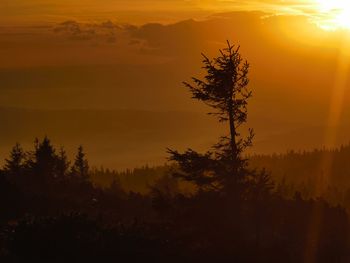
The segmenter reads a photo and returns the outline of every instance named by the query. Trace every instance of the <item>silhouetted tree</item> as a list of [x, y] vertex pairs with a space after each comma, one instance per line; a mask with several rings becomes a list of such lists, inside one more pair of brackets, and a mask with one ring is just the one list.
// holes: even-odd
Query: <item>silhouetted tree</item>
[[16, 144], [12, 149], [10, 153], [10, 157], [7, 159], [5, 159], [4, 172], [6, 175], [13, 176], [19, 176], [22, 174], [25, 163], [25, 153], [20, 145], [21, 144], [16, 143]]
[[62, 147], [59, 152], [58, 157], [57, 155], [56, 166], [57, 177], [61, 178], [65, 177], [68, 173], [69, 167], [70, 167], [70, 163], [68, 160], [67, 155], [63, 147]]
[[44, 178], [46, 179], [54, 177], [55, 169], [56, 169], [57, 157], [55, 153], [55, 150], [48, 137], [45, 137], [40, 143], [38, 139], [36, 139], [35, 144], [34, 158], [30, 161], [30, 165], [35, 176], [36, 176], [42, 179]]
[[[209, 114], [217, 115], [220, 122], [229, 122], [230, 137], [223, 137], [224, 141], [228, 141], [230, 148], [230, 154], [233, 161], [240, 161], [240, 154], [244, 149], [247, 144], [251, 144], [251, 140], [252, 136], [248, 136], [247, 140], [242, 140], [238, 131], [239, 127], [247, 121], [247, 101], [252, 96], [252, 92], [248, 88], [249, 78], [248, 80], [249, 65], [247, 61], [243, 59], [239, 51], [240, 46], [236, 47], [227, 42], [227, 48], [220, 50], [220, 55], [212, 60], [203, 54], [203, 67], [207, 73], [204, 80], [192, 77], [194, 84], [184, 83], [192, 93], [194, 99], [198, 99], [214, 109], [215, 111]], [[219, 144], [223, 147], [227, 145]]]
[[192, 98], [200, 100], [215, 110], [209, 114], [217, 115], [220, 122], [228, 122], [229, 135], [221, 137], [220, 141], [213, 147], [213, 151], [201, 154], [189, 149], [185, 153], [169, 150], [171, 155], [170, 160], [176, 161], [179, 165], [179, 169], [175, 174], [175, 176], [194, 182], [202, 188], [219, 189], [237, 187], [245, 178], [247, 174], [246, 165], [246, 161], [241, 155], [245, 148], [252, 144], [253, 130], [249, 128], [249, 135], [245, 138], [242, 137], [238, 130], [247, 120], [247, 105], [248, 99], [252, 96], [252, 92], [247, 88], [249, 81], [248, 76], [249, 66], [248, 62], [243, 59], [239, 52], [239, 47], [236, 47], [227, 42], [227, 48], [220, 50], [220, 55], [212, 60], [204, 55], [203, 67], [206, 72], [204, 80], [192, 77], [194, 84], [184, 83], [189, 89], [192, 94]]
[[78, 150], [74, 163], [72, 167], [72, 174], [75, 175], [84, 180], [87, 180], [89, 176], [89, 167], [87, 159], [86, 159], [84, 151], [82, 146], [79, 146]]

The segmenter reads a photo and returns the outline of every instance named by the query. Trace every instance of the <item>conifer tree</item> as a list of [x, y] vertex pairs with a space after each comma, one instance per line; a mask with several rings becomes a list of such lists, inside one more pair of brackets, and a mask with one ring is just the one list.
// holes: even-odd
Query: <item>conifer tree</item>
[[69, 166], [70, 168], [70, 163], [68, 160], [66, 152], [62, 146], [58, 154], [56, 164], [56, 175], [58, 178], [62, 178], [66, 176], [68, 172]]
[[246, 165], [246, 161], [242, 156], [243, 151], [252, 144], [253, 134], [253, 130], [249, 129], [248, 137], [244, 138], [240, 134], [239, 129], [247, 120], [247, 105], [252, 93], [248, 88], [249, 78], [248, 79], [249, 67], [248, 62], [242, 58], [239, 48], [227, 42], [227, 47], [220, 51], [220, 55], [212, 60], [203, 54], [203, 68], [206, 74], [204, 79], [192, 78], [193, 83], [184, 82], [184, 85], [188, 88], [191, 93], [193, 98], [203, 102], [214, 110], [208, 113], [217, 116], [219, 122], [227, 123], [228, 131], [228, 135], [221, 137], [218, 143], [214, 145], [212, 151], [202, 154], [190, 149], [183, 153], [169, 149], [170, 159], [178, 163], [179, 168], [173, 175], [195, 183], [201, 188], [220, 189], [227, 187], [231, 187], [240, 183], [244, 180], [247, 174]]
[[79, 146], [78, 150], [74, 163], [72, 167], [72, 174], [73, 176], [77, 176], [82, 179], [85, 180], [87, 180], [89, 176], [89, 167], [87, 159], [86, 159], [84, 151], [82, 146]]
[[56, 166], [57, 157], [55, 153], [55, 150], [48, 137], [45, 137], [40, 143], [38, 139], [36, 139], [35, 144], [34, 158], [31, 160], [31, 164], [30, 165], [34, 174], [35, 175], [41, 178], [49, 178], [54, 177]]
[[12, 176], [18, 176], [22, 174], [24, 166], [25, 157], [25, 153], [19, 143], [16, 143], [14, 147], [12, 149], [10, 153], [10, 158], [6, 159], [5, 160], [4, 170], [5, 174]]

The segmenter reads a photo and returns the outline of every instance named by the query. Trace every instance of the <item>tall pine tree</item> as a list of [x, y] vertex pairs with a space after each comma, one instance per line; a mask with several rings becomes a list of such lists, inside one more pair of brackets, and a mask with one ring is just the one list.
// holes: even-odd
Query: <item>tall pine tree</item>
[[208, 189], [222, 190], [226, 188], [233, 189], [231, 188], [243, 183], [248, 173], [246, 166], [246, 161], [242, 156], [243, 151], [252, 144], [253, 134], [253, 130], [249, 129], [248, 137], [244, 138], [240, 134], [239, 129], [247, 120], [247, 107], [248, 101], [252, 94], [248, 87], [249, 80], [248, 76], [249, 70], [249, 65], [247, 61], [243, 59], [239, 51], [239, 47], [236, 47], [227, 42], [227, 47], [220, 51], [220, 55], [212, 60], [203, 54], [203, 68], [206, 73], [204, 79], [192, 78], [193, 83], [183, 82], [191, 93], [193, 98], [203, 102], [214, 110], [208, 113], [217, 116], [219, 122], [227, 123], [228, 135], [221, 137], [219, 142], [213, 146], [212, 151], [201, 154], [189, 148], [184, 154], [173, 150], [168, 150], [171, 156], [170, 160], [177, 161], [179, 169], [173, 175], [195, 183], [201, 188]]

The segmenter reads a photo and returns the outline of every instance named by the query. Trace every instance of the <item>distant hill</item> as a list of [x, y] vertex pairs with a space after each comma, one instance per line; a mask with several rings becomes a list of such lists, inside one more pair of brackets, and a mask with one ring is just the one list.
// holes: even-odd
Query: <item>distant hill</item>
[[[0, 157], [3, 161], [12, 146], [18, 141], [28, 150], [32, 148], [34, 138], [48, 135], [56, 146], [65, 145], [70, 156], [81, 143], [85, 147], [92, 165], [97, 166], [101, 165], [114, 169], [123, 169], [137, 167], [147, 164], [152, 165], [160, 165], [166, 161], [166, 147], [182, 150], [188, 147], [201, 151], [206, 149], [216, 142], [217, 138], [224, 133], [224, 126], [217, 123], [214, 117], [209, 116], [202, 112], [178, 111], [111, 110], [94, 110], [90, 109], [70, 110], [43, 110], [12, 108], [0, 108]], [[325, 127], [311, 124], [290, 122], [280, 119], [259, 116], [253, 113], [249, 116], [248, 127], [254, 127], [256, 134], [253, 147], [250, 153], [266, 154], [275, 152], [280, 153], [292, 149], [298, 150], [319, 148], [324, 145], [324, 135]], [[346, 144], [349, 140], [349, 126], [340, 127], [337, 144]]]

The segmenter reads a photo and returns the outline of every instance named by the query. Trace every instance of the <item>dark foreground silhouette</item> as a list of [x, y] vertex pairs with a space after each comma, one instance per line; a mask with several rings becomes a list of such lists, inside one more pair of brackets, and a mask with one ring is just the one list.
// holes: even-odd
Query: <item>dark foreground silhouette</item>
[[[53, 177], [47, 179], [43, 185], [40, 180], [27, 185], [30, 169], [24, 174], [14, 181], [6, 173], [1, 176], [1, 187], [0, 196], [2, 211], [1, 215], [0, 256], [1, 262], [71, 262], [76, 261], [123, 262], [127, 261], [182, 262], [307, 262], [306, 257], [313, 257], [315, 262], [349, 262], [350, 257], [349, 234], [349, 222], [345, 210], [339, 207], [331, 207], [323, 200], [304, 200], [297, 193], [293, 199], [287, 200], [274, 191], [260, 192], [258, 187], [242, 196], [226, 196], [219, 192], [201, 191], [188, 195], [177, 192], [171, 178], [165, 178], [162, 184], [155, 185], [147, 195], [125, 192], [116, 182], [106, 189], [94, 187], [91, 182], [76, 178], [72, 174], [60, 179]], [[25, 183], [25, 187], [20, 186]]]

